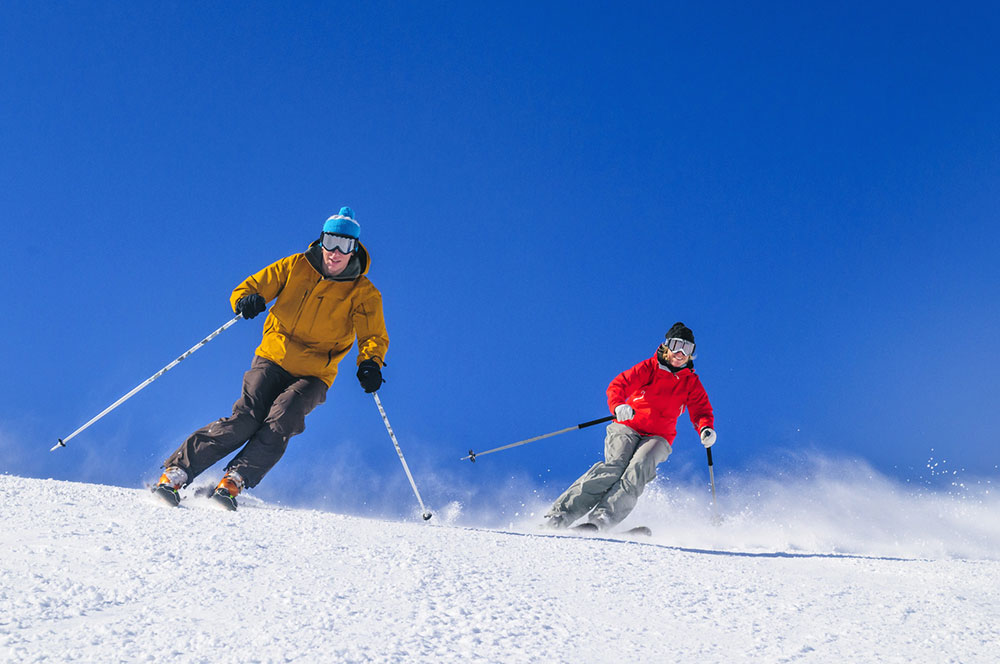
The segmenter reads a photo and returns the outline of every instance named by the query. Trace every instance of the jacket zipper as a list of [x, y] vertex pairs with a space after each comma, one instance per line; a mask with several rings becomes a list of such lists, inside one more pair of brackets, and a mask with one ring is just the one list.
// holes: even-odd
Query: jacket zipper
[[317, 280], [311, 288], [307, 288], [302, 297], [297, 309], [290, 332], [294, 333], [296, 329], [304, 309], [305, 304], [311, 294], [319, 282]]

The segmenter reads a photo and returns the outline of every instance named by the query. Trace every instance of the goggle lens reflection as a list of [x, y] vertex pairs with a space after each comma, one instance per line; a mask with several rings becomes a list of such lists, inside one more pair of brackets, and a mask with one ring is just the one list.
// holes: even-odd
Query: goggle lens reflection
[[329, 251], [339, 250], [345, 254], [353, 253], [357, 248], [357, 239], [328, 233], [324, 233], [322, 237], [322, 247]]
[[668, 338], [665, 342], [666, 347], [671, 351], [676, 353], [680, 353], [687, 356], [691, 356], [693, 354], [695, 347], [695, 343], [679, 338]]

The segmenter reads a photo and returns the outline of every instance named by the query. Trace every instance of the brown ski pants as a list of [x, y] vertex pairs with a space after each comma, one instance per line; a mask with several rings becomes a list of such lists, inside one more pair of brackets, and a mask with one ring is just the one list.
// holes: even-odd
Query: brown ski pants
[[242, 397], [234, 404], [232, 416], [214, 422], [194, 432], [164, 463], [165, 467], [178, 466], [188, 473], [188, 483], [218, 461], [242, 446], [242, 450], [227, 464], [226, 471], [238, 471], [247, 488], [255, 487], [285, 452], [289, 439], [305, 430], [305, 416], [325, 400], [328, 387], [319, 377], [295, 377], [275, 363], [255, 355], [250, 369], [244, 375]]

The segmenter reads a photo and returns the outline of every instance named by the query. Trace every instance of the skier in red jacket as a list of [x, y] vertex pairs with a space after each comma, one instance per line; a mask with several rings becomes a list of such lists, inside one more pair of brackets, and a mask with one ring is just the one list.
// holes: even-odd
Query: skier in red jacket
[[587, 522], [578, 527], [588, 529], [608, 529], [624, 520], [634, 507], [646, 484], [656, 478], [656, 466], [668, 458], [676, 432], [676, 421], [686, 408], [703, 445], [709, 449], [716, 441], [712, 406], [698, 376], [693, 371], [695, 342], [692, 331], [678, 321], [669, 329], [655, 356], [618, 375], [610, 384], [607, 391], [609, 407], [616, 420], [608, 425], [605, 443], [605, 461], [597, 463], [572, 484], [553, 504], [545, 516], [546, 525], [553, 528], [565, 528], [589, 513]]

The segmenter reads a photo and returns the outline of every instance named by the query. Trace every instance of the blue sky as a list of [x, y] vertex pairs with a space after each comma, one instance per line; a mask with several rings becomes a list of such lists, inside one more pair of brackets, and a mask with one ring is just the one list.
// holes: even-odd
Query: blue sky
[[[973, 476], [997, 475], [999, 269], [1000, 91], [997, 53], [1000, 13], [991, 3], [812, 6], [666, 3], [335, 3], [10, 3], [0, 6], [0, 213], [3, 219], [0, 272], [9, 289], [4, 308], [5, 379], [0, 384], [0, 471], [135, 486], [154, 477], [158, 464], [190, 431], [229, 412], [260, 335], [262, 319], [241, 322], [55, 454], [48, 448], [228, 319], [230, 290], [251, 272], [306, 247], [341, 204], [354, 207], [373, 257], [372, 280], [382, 292], [391, 344], [381, 397], [429, 502], [441, 503], [459, 488], [477, 501], [477, 487], [529, 487], [549, 499], [600, 456], [603, 432], [593, 428], [460, 465], [460, 456], [606, 415], [605, 387], [617, 373], [650, 356], [672, 322], [685, 321], [698, 340], [697, 368], [717, 411], [717, 469], [742, 473], [792, 452], [862, 459], [901, 481], [927, 477], [930, 458]], [[265, 496], [294, 501], [320, 490], [330, 507], [365, 512], [406, 484], [374, 404], [346, 370], [260, 490]], [[677, 475], [704, 476], [704, 454], [685, 419], [668, 466]]]

